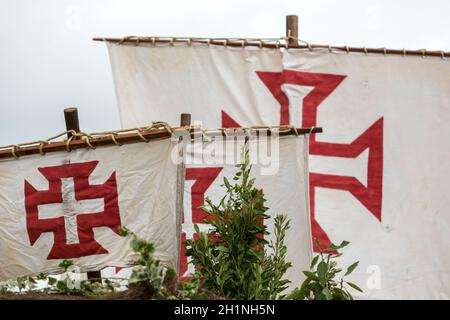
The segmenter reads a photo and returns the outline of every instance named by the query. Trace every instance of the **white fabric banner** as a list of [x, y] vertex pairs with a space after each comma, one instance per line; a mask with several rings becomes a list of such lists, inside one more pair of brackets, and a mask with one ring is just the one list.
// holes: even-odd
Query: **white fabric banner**
[[64, 259], [72, 259], [75, 265], [83, 271], [94, 270], [108, 266], [130, 266], [136, 258], [130, 249], [129, 238], [119, 237], [120, 226], [124, 226], [140, 237], [154, 243], [156, 247], [155, 256], [168, 266], [175, 266], [177, 252], [175, 207], [176, 203], [176, 165], [171, 158], [173, 144], [169, 138], [165, 140], [115, 146], [100, 147], [94, 150], [74, 150], [70, 152], [56, 152], [0, 161], [0, 280], [43, 272], [50, 273], [63, 271], [57, 266]]
[[231, 127], [234, 119], [239, 120], [239, 125], [246, 126], [266, 123], [268, 119], [275, 119], [276, 124], [280, 115], [278, 104], [254, 71], [261, 70], [281, 71], [281, 53], [275, 50], [230, 48], [214, 46], [193, 45], [191, 49], [184, 46], [134, 47], [126, 45], [108, 44], [121, 120], [123, 127], [143, 126], [154, 120], [166, 121], [172, 126], [179, 126], [181, 113], [190, 113], [195, 121], [202, 121], [205, 128]]
[[[446, 184], [450, 171], [450, 149], [447, 141], [450, 131], [446, 125], [450, 119], [450, 62], [446, 59], [436, 58], [330, 52], [326, 50], [277, 50], [253, 48], [231, 48], [205, 45], [145, 47], [109, 44], [109, 48], [122, 124], [126, 127], [148, 124], [151, 120], [165, 120], [177, 126], [180, 112], [189, 112], [206, 127], [227, 127], [259, 125], [323, 126], [324, 134], [310, 136], [310, 202], [312, 233], [325, 247], [332, 242], [351, 241], [342, 258], [343, 266], [359, 259], [360, 265], [350, 279], [360, 284], [365, 292], [361, 298], [450, 298], [450, 258], [443, 253], [449, 245], [450, 216], [447, 209], [450, 205], [450, 199], [446, 194]], [[282, 195], [286, 190], [280, 185], [277, 194]]]
[[450, 299], [450, 257], [444, 253], [450, 245], [450, 200], [447, 187], [450, 174], [450, 149], [448, 141], [450, 134], [450, 65], [449, 59], [336, 53], [331, 54], [326, 50], [303, 52], [288, 50], [284, 55], [284, 70], [280, 77], [282, 82], [290, 87], [291, 101], [301, 101], [303, 126], [319, 125], [324, 127], [324, 133], [311, 138], [310, 147], [311, 162], [310, 171], [313, 223], [324, 242], [345, 239], [351, 242], [342, 259], [344, 265], [356, 260], [362, 261], [351, 279], [362, 284], [366, 298], [421, 299]]

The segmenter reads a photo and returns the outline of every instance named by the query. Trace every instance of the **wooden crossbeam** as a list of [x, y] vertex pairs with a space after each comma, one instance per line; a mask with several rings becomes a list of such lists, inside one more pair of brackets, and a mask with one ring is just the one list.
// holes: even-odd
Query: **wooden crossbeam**
[[198, 39], [192, 39], [184, 37], [177, 38], [157, 37], [134, 37], [126, 38], [94, 37], [92, 41], [102, 41], [127, 44], [138, 45], [143, 43], [148, 44], [154, 43], [161, 44], [167, 44], [174, 43], [187, 44], [194, 43], [225, 46], [234, 47], [257, 47], [275, 49], [283, 48], [296, 49], [306, 49], [310, 50], [317, 49], [326, 49], [331, 52], [336, 51], [354, 53], [393, 55], [430, 57], [437, 57], [446, 58], [450, 57], [450, 52], [435, 50], [424, 50], [426, 49], [414, 50], [379, 48], [353, 47], [345, 46], [336, 46], [316, 44], [310, 44], [306, 45], [290, 41], [286, 44], [282, 43], [275, 39], [271, 39], [267, 40], [263, 39], [259, 40], [255, 39], [208, 39], [204, 38]]
[[[16, 148], [14, 153], [18, 157], [36, 154], [54, 152], [71, 150], [86, 148], [90, 148], [89, 143], [94, 147], [99, 147], [116, 144], [123, 144], [144, 142], [137, 132], [131, 132], [129, 133], [121, 133], [114, 136], [104, 136], [91, 138], [88, 143], [85, 139], [72, 140], [68, 143], [65, 141], [50, 142], [42, 146], [42, 151], [38, 144]], [[282, 136], [300, 134], [298, 135], [303, 135], [311, 133], [319, 133], [323, 132], [322, 127], [306, 128], [300, 128], [280, 127], [279, 135]], [[168, 129], [153, 129], [141, 131], [141, 135], [148, 140], [155, 140], [167, 138], [170, 138], [172, 134]], [[0, 150], [0, 159], [10, 158], [14, 158], [14, 155], [10, 148]], [[195, 138], [194, 133], [197, 132], [195, 127], [178, 127], [170, 129], [175, 132], [181, 129], [187, 130], [191, 134], [191, 138]], [[227, 136], [226, 132], [232, 132], [233, 128], [229, 128], [225, 129], [218, 129], [217, 134], [215, 130], [213, 135], [218, 135]], [[250, 130], [254, 130], [257, 135], [259, 130], [267, 130], [262, 127], [260, 128], [253, 128]], [[234, 128], [235, 130], [242, 130], [242, 128]], [[266, 134], [271, 135], [270, 129]]]

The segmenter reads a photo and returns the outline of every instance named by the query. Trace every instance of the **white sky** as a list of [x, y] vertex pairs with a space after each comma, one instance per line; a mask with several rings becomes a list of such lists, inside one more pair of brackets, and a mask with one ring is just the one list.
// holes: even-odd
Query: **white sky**
[[445, 50], [450, 51], [450, 1], [446, 0], [365, 0], [288, 0], [248, 0], [168, 0], [0, 0], [0, 38], [2, 42], [0, 53], [0, 145], [12, 144], [45, 138], [65, 130], [63, 110], [67, 106], [77, 106], [79, 110], [81, 129], [88, 132], [120, 128], [107, 50], [103, 43], [90, 41], [93, 36], [114, 36], [139, 35], [217, 37], [282, 37], [285, 32], [285, 14], [299, 14], [300, 38], [312, 43], [322, 44], [416, 49]]

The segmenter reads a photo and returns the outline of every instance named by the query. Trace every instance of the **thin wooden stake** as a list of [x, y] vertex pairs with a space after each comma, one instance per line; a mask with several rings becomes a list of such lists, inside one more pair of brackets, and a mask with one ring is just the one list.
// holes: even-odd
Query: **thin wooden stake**
[[296, 15], [287, 15], [286, 18], [286, 36], [295, 38], [295, 39], [289, 38], [288, 43], [290, 45], [298, 45], [297, 38], [298, 40], [298, 16]]
[[[179, 137], [178, 146], [178, 154], [181, 160], [181, 161], [177, 166], [177, 178], [176, 221], [177, 248], [177, 260], [175, 266], [177, 274], [180, 272], [181, 244], [182, 225], [183, 213], [184, 196], [185, 178], [185, 164], [184, 160], [185, 156], [185, 140], [183, 140], [183, 137]], [[191, 122], [191, 114], [183, 113], [180, 118], [180, 126], [190, 126]], [[182, 277], [181, 273], [179, 276]]]

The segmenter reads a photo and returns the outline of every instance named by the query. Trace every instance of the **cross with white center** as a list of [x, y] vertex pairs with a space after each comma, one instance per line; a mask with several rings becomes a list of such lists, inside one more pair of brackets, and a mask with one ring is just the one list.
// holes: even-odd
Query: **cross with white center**
[[83, 214], [90, 214], [102, 212], [104, 211], [104, 199], [102, 198], [97, 199], [77, 200], [75, 193], [73, 178], [61, 178], [61, 185], [62, 203], [57, 203], [38, 205], [38, 209], [39, 219], [45, 219], [56, 218], [62, 216], [64, 217], [66, 238], [66, 244], [80, 244], [79, 240], [77, 222], [77, 216]]

